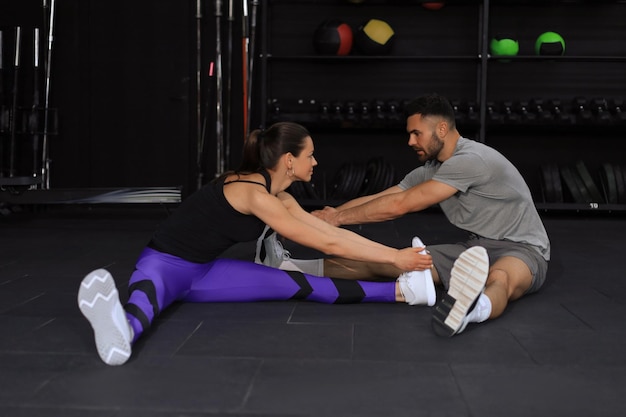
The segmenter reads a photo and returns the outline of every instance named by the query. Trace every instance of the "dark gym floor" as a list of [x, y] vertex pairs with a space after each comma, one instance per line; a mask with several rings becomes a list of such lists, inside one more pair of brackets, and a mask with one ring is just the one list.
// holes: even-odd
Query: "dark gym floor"
[[[412, 416], [510, 417], [521, 416], [626, 416], [626, 218], [616, 215], [542, 214], [553, 244], [548, 283], [541, 292], [513, 303], [501, 318], [481, 325], [472, 325], [462, 334], [449, 339], [436, 337], [430, 327], [430, 308], [393, 304], [326, 305], [300, 301], [229, 304], [179, 304], [166, 311], [147, 335], [135, 346], [132, 359], [122, 367], [106, 367], [97, 356], [90, 327], [75, 305], [79, 282], [90, 270], [104, 266], [114, 274], [124, 300], [124, 289], [135, 260], [156, 225], [165, 215], [164, 207], [51, 207], [0, 216], [0, 416], [20, 417], [189, 416]], [[428, 244], [454, 241], [464, 235], [447, 224], [442, 214], [435, 211], [411, 215], [402, 220], [354, 228], [366, 236], [396, 246], [407, 246], [414, 233]], [[310, 255], [304, 249], [289, 245], [295, 257]], [[253, 247], [242, 244], [238, 254]]]

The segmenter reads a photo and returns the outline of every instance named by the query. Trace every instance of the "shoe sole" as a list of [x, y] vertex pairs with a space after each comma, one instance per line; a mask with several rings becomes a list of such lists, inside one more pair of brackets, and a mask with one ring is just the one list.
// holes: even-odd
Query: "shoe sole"
[[87, 319], [93, 328], [97, 350], [102, 361], [109, 365], [120, 365], [126, 362], [131, 356], [131, 343], [129, 330], [122, 327], [128, 325], [125, 313], [119, 299], [119, 295], [113, 279], [110, 273], [102, 268], [88, 274], [81, 283], [78, 295], [78, 305], [81, 312]]
[[486, 250], [482, 247], [477, 246], [468, 249], [461, 254], [454, 264], [451, 272], [450, 287], [448, 291], [436, 305], [433, 313], [432, 322], [435, 333], [440, 336], [451, 337], [461, 328], [463, 321], [470, 309], [484, 289], [489, 267], [489, 262]]

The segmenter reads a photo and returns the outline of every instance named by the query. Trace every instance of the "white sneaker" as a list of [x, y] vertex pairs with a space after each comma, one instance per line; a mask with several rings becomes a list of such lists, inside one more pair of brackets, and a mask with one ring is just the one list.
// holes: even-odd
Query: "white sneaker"
[[462, 332], [469, 321], [465, 319], [478, 298], [483, 292], [488, 275], [489, 265], [489, 260], [486, 248], [475, 246], [464, 251], [454, 263], [451, 273], [450, 283], [448, 291], [435, 307], [432, 318], [433, 329], [437, 335], [449, 337]]
[[93, 328], [97, 350], [102, 361], [109, 365], [123, 365], [130, 357], [132, 352], [131, 347], [133, 332], [129, 324], [119, 298], [119, 294], [116, 288], [115, 283], [110, 273], [102, 268], [88, 274], [81, 283], [78, 295], [78, 306]]
[[[436, 292], [431, 272], [428, 268], [429, 270], [404, 272], [398, 278], [400, 289], [405, 298], [405, 301], [410, 305], [424, 305], [433, 306], [436, 301]], [[425, 247], [421, 240], [415, 236], [412, 241], [412, 247]], [[425, 248], [420, 254], [427, 254]]]
[[[263, 232], [257, 241], [255, 258], [255, 262], [264, 265], [276, 268], [280, 268], [282, 263], [290, 259], [290, 252], [284, 249], [281, 242], [278, 240], [277, 233], [273, 231], [268, 237], [264, 237], [269, 229], [269, 226], [266, 226]], [[265, 254], [262, 254], [262, 247], [264, 250]]]

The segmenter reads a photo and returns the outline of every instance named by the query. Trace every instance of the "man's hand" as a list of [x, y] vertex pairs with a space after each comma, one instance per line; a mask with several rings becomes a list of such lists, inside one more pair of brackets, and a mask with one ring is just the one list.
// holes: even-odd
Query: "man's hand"
[[433, 266], [431, 254], [420, 254], [419, 252], [425, 249], [424, 248], [407, 248], [399, 250], [394, 261], [394, 266], [404, 271], [423, 270], [429, 269]]
[[339, 211], [334, 208], [329, 206], [325, 206], [322, 210], [315, 210], [311, 212], [312, 215], [334, 226], [341, 226], [338, 220]]

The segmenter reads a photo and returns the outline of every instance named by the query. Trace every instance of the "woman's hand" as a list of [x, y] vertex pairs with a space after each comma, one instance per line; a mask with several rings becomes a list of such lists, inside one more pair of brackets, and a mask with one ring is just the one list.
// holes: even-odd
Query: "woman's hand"
[[339, 211], [332, 207], [326, 206], [321, 210], [315, 210], [311, 212], [312, 215], [334, 226], [340, 226], [337, 218]]
[[404, 271], [423, 270], [432, 268], [432, 257], [429, 253], [423, 254], [418, 253], [424, 250], [423, 246], [416, 248], [407, 248], [398, 250], [394, 263], [394, 266]]

